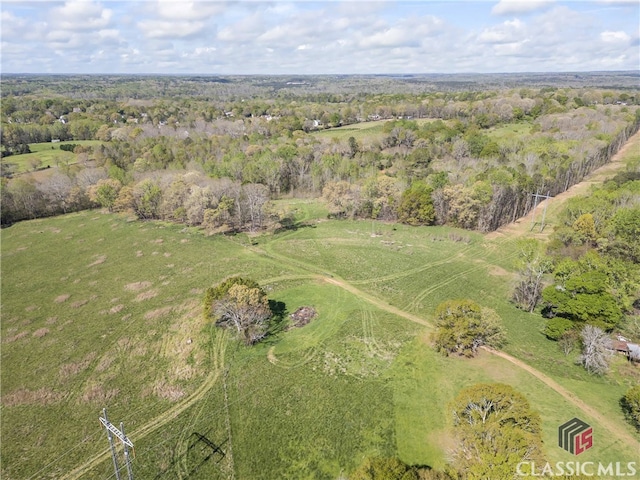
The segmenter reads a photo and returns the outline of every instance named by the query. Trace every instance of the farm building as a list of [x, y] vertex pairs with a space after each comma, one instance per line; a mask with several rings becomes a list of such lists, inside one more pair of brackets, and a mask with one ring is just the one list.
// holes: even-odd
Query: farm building
[[628, 341], [624, 337], [620, 337], [612, 342], [612, 349], [617, 353], [623, 354], [631, 361], [640, 363], [640, 345]]

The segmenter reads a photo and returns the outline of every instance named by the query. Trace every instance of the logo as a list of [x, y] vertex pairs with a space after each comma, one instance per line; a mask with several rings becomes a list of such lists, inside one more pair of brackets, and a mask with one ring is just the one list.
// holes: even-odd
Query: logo
[[565, 450], [575, 455], [579, 455], [593, 446], [593, 428], [578, 418], [574, 418], [560, 426], [558, 431], [559, 435], [559, 446]]

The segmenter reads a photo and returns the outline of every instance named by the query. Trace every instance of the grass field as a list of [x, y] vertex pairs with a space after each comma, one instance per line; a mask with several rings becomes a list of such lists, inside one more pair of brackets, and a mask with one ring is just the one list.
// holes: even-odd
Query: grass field
[[[384, 136], [384, 125], [391, 120], [378, 120], [371, 121], [322, 130], [313, 133], [315, 136], [327, 138], [336, 138], [342, 141], [348, 140], [348, 138], [353, 136], [358, 142], [366, 141], [381, 140]], [[411, 121], [413, 121], [420, 125], [434, 121], [431, 119], [416, 119]]]
[[3, 169], [8, 167], [15, 173], [24, 173], [34, 170], [34, 162], [40, 162], [38, 168], [42, 168], [53, 167], [59, 164], [74, 163], [76, 160], [76, 155], [72, 152], [59, 149], [61, 144], [74, 144], [86, 146], [93, 146], [101, 144], [101, 141], [93, 140], [80, 140], [57, 143], [49, 143], [51, 142], [29, 144], [31, 153], [19, 155], [13, 155], [3, 159]]
[[[556, 446], [557, 426], [576, 415], [595, 427], [595, 447], [582, 455], [580, 461], [634, 461], [638, 452], [611, 433], [611, 426], [629, 433], [617, 400], [639, 376], [620, 363], [609, 378], [593, 379], [541, 335], [542, 318], [516, 310], [508, 301], [517, 246], [511, 241], [442, 227], [410, 227], [366, 221], [326, 221], [324, 208], [315, 202], [287, 200], [302, 222], [298, 228], [274, 235], [207, 237], [197, 230], [160, 223], [131, 221], [127, 217], [91, 211], [17, 224], [2, 231], [2, 360], [2, 479], [69, 478], [108, 478], [113, 474], [107, 441], [96, 419], [105, 406], [114, 425], [122, 421], [137, 450], [134, 466], [137, 478], [322, 478], [331, 479], [353, 470], [365, 455], [397, 455], [406, 462], [443, 467], [450, 444], [447, 403], [464, 387], [483, 380], [508, 383], [524, 394], [542, 416], [546, 456], [551, 460], [572, 460]], [[600, 424], [530, 374], [487, 352], [472, 360], [440, 357], [429, 345], [429, 327], [409, 320], [421, 319], [428, 325], [435, 306], [446, 298], [471, 298], [499, 312], [510, 339], [504, 350], [545, 373], [607, 417], [609, 425]], [[309, 325], [274, 335], [253, 348], [245, 348], [202, 320], [200, 302], [205, 288], [229, 275], [250, 275], [291, 312], [303, 305], [313, 306], [320, 315]], [[214, 452], [196, 433], [221, 446], [226, 456]]]
[[527, 138], [531, 131], [532, 124], [528, 123], [510, 123], [502, 126], [492, 128], [487, 132], [488, 136], [497, 141], [503, 141], [507, 140]]

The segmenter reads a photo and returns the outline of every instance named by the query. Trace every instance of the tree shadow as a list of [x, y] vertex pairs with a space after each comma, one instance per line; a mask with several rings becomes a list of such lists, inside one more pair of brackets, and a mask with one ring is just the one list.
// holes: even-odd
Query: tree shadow
[[267, 334], [263, 342], [268, 343], [273, 339], [286, 330], [288, 326], [288, 311], [285, 303], [280, 301], [269, 299], [269, 307], [272, 313], [272, 317], [269, 323], [269, 327], [267, 331]]
[[280, 220], [280, 224], [281, 226], [274, 230], [274, 234], [282, 233], [289, 231], [296, 231], [303, 228], [316, 228], [316, 224], [312, 224], [302, 221], [298, 222], [290, 218], [285, 218]]

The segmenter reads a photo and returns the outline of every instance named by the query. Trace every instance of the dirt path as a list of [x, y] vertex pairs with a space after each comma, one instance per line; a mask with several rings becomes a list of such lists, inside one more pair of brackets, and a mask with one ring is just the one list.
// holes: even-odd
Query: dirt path
[[[500, 357], [531, 374], [560, 395], [587, 415], [596, 420], [613, 436], [618, 438], [628, 445], [635, 445], [640, 451], [640, 442], [627, 432], [621, 429], [619, 425], [609, 420], [574, 394], [546, 375], [521, 360], [501, 351], [485, 348], [487, 352]], [[396, 307], [374, 296], [364, 292], [347, 282], [334, 276], [329, 277], [325, 274], [311, 274], [306, 278], [314, 278], [339, 287], [383, 310], [424, 326], [431, 330], [433, 326], [423, 318]], [[588, 179], [575, 187], [572, 192], [565, 192], [564, 197], [558, 197], [553, 198], [560, 203], [571, 197], [587, 190], [591, 184], [601, 181], [602, 175], [606, 179], [625, 165], [621, 160], [627, 151], [635, 146], [640, 148], [640, 131], [615, 155], [612, 164], [606, 165], [592, 174]], [[277, 253], [260, 251], [260, 253], [285, 264], [293, 264], [308, 270], [313, 270], [314, 266], [308, 265], [303, 262], [295, 261]], [[278, 363], [272, 350], [268, 353], [268, 358], [271, 363]], [[518, 227], [514, 230], [522, 229], [522, 234], [528, 232], [528, 223], [525, 223], [526, 228]], [[299, 275], [300, 279], [306, 275]], [[505, 232], [500, 234], [505, 237]]]
[[[613, 435], [629, 445], [634, 446], [640, 450], [640, 442], [630, 434], [619, 427], [616, 423], [612, 422], [600, 413], [557, 382], [541, 372], [524, 362], [504, 352], [486, 347], [481, 347], [486, 351], [496, 356], [503, 358], [537, 378], [547, 386], [558, 393], [569, 402], [597, 421]], [[363, 299], [383, 310], [384, 310], [416, 323], [432, 328], [431, 324], [419, 317], [397, 308], [391, 305], [361, 291], [344, 281], [331, 278], [323, 277], [324, 281], [340, 287], [348, 291], [359, 298]]]
[[360, 290], [344, 281], [334, 278], [319, 276], [319, 278], [328, 283], [338, 286], [351, 293], [357, 297], [363, 299], [381, 309], [411, 321], [422, 325], [431, 329], [432, 327], [430, 323], [419, 317], [391, 305], [383, 301]]
[[[201, 385], [188, 397], [153, 419], [138, 429], [131, 432], [127, 432], [129, 437], [137, 442], [149, 434], [165, 425], [197, 402], [201, 400], [215, 384], [223, 371], [224, 365], [224, 358], [225, 348], [227, 343], [226, 334], [222, 333], [217, 336], [215, 344], [213, 348], [213, 361], [212, 370]], [[107, 448], [76, 468], [72, 471], [61, 478], [61, 480], [75, 480], [80, 478], [88, 473], [94, 468], [109, 458], [111, 451]]]
[[[554, 219], [561, 209], [563, 204], [570, 198], [586, 194], [591, 186], [602, 183], [611, 178], [624, 169], [625, 165], [624, 159], [629, 154], [640, 153], [640, 130], [628, 140], [623, 146], [612, 158], [610, 162], [595, 170], [581, 182], [571, 187], [566, 191], [539, 203], [536, 208], [523, 217], [486, 235], [487, 239], [506, 237], [517, 237], [527, 235], [542, 239], [548, 238], [553, 229], [547, 224], [542, 232], [539, 231], [541, 222], [545, 207], [547, 208], [546, 221]], [[535, 216], [536, 225], [533, 230], [531, 228]]]
[[[541, 372], [524, 362], [504, 352], [486, 347], [481, 347], [486, 351], [496, 356], [503, 358], [537, 378], [547, 386], [558, 393], [569, 402], [600, 423], [603, 427], [607, 429], [611, 435], [618, 438], [628, 445], [635, 446], [640, 452], [640, 442], [630, 434], [622, 429], [616, 423], [612, 422], [600, 413], [557, 382]], [[323, 277], [324, 281], [338, 286], [384, 310], [414, 322], [433, 328], [430, 324], [421, 318], [392, 306], [378, 299], [359, 290], [346, 282], [332, 278]]]
[[596, 420], [612, 434], [630, 446], [635, 446], [640, 452], [640, 442], [630, 434], [611, 421], [554, 380], [522, 361], [504, 352], [487, 347], [481, 347], [486, 351], [494, 355], [502, 358], [508, 361], [529, 373], [562, 396], [569, 402]]

